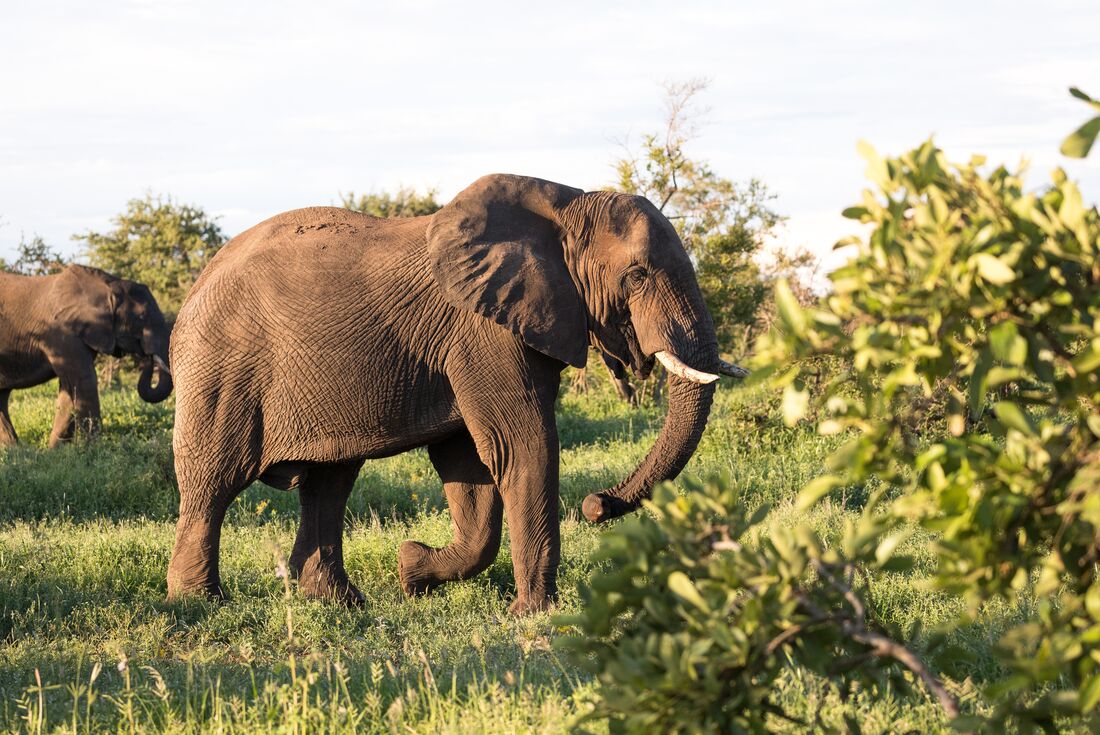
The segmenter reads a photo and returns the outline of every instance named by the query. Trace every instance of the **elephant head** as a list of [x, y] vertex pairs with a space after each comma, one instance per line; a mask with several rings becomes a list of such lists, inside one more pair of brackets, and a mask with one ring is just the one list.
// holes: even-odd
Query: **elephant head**
[[454, 306], [476, 312], [516, 333], [528, 346], [570, 365], [583, 367], [590, 344], [615, 358], [639, 377], [647, 376], [657, 359], [669, 370], [669, 410], [657, 441], [639, 466], [615, 487], [586, 497], [582, 511], [591, 522], [605, 521], [637, 508], [655, 484], [678, 475], [697, 446], [707, 421], [718, 373], [739, 370], [719, 360], [715, 329], [695, 277], [694, 268], [674, 228], [646, 198], [611, 192], [587, 192], [539, 179], [510, 175], [489, 175], [478, 180], [432, 217], [428, 230], [428, 247], [435, 277]]
[[98, 353], [120, 357], [126, 354], [144, 357], [137, 387], [140, 398], [151, 403], [163, 401], [170, 395], [173, 385], [168, 360], [170, 329], [153, 295], [145, 285], [116, 277], [98, 269], [72, 265], [61, 275], [60, 291], [55, 291], [59, 320], [78, 331], [87, 346]]

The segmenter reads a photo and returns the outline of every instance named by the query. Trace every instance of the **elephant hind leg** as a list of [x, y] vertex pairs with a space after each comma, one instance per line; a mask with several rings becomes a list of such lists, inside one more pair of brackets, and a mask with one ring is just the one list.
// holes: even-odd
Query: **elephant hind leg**
[[344, 565], [342, 548], [346, 503], [363, 462], [359, 460], [338, 464], [312, 465], [301, 476], [301, 483], [298, 491], [301, 509], [300, 525], [289, 563], [291, 573], [297, 577], [299, 590], [309, 596], [333, 599], [348, 605], [361, 605], [364, 601], [363, 595], [348, 579]]
[[11, 446], [18, 443], [18, 438], [10, 418], [8, 405], [11, 391], [7, 389], [5, 390], [0, 390], [0, 446]]
[[176, 467], [180, 493], [180, 508], [175, 541], [167, 576], [168, 596], [170, 600], [193, 594], [203, 595], [216, 599], [227, 599], [220, 582], [219, 562], [221, 529], [228, 506], [251, 480], [246, 477], [235, 477], [229, 480], [207, 470], [206, 459], [187, 461], [177, 456]]
[[454, 537], [447, 546], [437, 549], [415, 541], [407, 541], [399, 548], [399, 575], [404, 592], [410, 596], [424, 594], [447, 582], [468, 579], [487, 569], [496, 558], [501, 542], [503, 503], [489, 472], [480, 459], [470, 435], [464, 430], [461, 434], [429, 447], [429, 456], [442, 480], [451, 515]]

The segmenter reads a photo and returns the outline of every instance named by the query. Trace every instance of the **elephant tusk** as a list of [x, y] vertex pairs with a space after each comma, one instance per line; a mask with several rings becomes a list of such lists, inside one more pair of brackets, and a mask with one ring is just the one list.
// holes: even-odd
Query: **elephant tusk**
[[693, 382], [706, 384], [713, 382], [719, 379], [719, 375], [700, 371], [690, 367], [684, 363], [678, 358], [666, 351], [659, 351], [655, 353], [656, 359], [671, 373], [685, 379]]
[[750, 371], [744, 368], [725, 361], [720, 359], [719, 362], [719, 373], [728, 376], [736, 378], [746, 378], [750, 373]]
[[158, 369], [165, 373], [170, 377], [172, 376], [171, 370], [167, 364], [160, 356], [154, 355], [153, 360]]

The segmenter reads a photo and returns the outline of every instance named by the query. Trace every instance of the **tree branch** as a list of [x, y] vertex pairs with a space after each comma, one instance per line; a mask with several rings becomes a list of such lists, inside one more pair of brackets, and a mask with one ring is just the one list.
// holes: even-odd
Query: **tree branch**
[[[862, 602], [852, 589], [850, 584], [842, 584], [823, 563], [815, 559], [813, 566], [821, 578], [835, 590], [840, 593], [853, 609], [854, 618], [837, 618], [841, 632], [855, 641], [867, 646], [878, 656], [892, 658], [910, 670], [938, 700], [940, 705], [951, 718], [956, 718], [961, 714], [957, 700], [914, 652], [885, 635], [867, 628], [865, 614], [865, 609]], [[812, 611], [817, 607], [803, 596], [803, 602]], [[853, 565], [846, 565], [845, 569], [850, 573]], [[819, 609], [814, 617], [822, 616]]]

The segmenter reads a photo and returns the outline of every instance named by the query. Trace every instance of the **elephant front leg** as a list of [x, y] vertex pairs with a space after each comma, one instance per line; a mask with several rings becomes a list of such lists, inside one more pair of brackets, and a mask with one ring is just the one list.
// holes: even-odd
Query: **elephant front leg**
[[12, 446], [18, 443], [18, 438], [13, 425], [11, 421], [8, 407], [10, 395], [10, 390], [0, 390], [0, 446]]
[[62, 443], [71, 441], [74, 435], [75, 421], [74, 407], [71, 393], [63, 387], [59, 390], [55, 417], [48, 443], [49, 448], [53, 448]]
[[519, 615], [546, 610], [557, 601], [556, 577], [560, 559], [560, 528], [558, 516], [558, 473], [556, 435], [553, 448], [547, 447], [546, 454], [536, 453], [526, 457], [504, 476], [501, 485], [504, 507], [508, 523], [513, 569], [518, 597], [509, 608], [510, 614]]
[[334, 599], [348, 605], [361, 605], [364, 601], [363, 595], [348, 579], [344, 565], [342, 546], [346, 503], [363, 462], [359, 461], [342, 464], [310, 466], [299, 490], [301, 520], [295, 544], [289, 561], [291, 573], [297, 577], [299, 590], [309, 596]]
[[475, 395], [456, 390], [460, 408], [476, 444], [478, 453], [498, 487], [508, 525], [517, 598], [508, 611], [517, 615], [549, 609], [557, 600], [556, 578], [560, 559], [559, 496], [559, 451], [554, 406], [559, 384], [560, 365], [548, 364], [534, 355], [524, 382], [509, 383], [501, 381], [494, 392]]
[[503, 504], [489, 471], [480, 459], [470, 436], [465, 430], [459, 435], [429, 447], [429, 456], [442, 481], [452, 520], [453, 540], [443, 548], [434, 548], [415, 541], [407, 541], [400, 546], [398, 557], [399, 575], [404, 592], [410, 596], [425, 594], [447, 582], [468, 579], [487, 569], [496, 558], [501, 540]]

